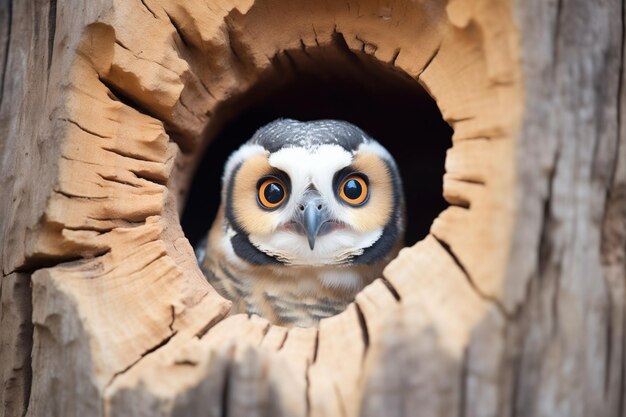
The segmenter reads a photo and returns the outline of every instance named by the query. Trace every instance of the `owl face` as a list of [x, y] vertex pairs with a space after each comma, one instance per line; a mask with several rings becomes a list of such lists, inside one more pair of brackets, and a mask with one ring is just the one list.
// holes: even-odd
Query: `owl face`
[[372, 264], [384, 259], [402, 236], [403, 224], [403, 201], [397, 168], [392, 158], [384, 148], [358, 128], [346, 122], [327, 120], [312, 122], [299, 122], [292, 120], [278, 120], [262, 128], [228, 160], [225, 172], [223, 197], [227, 231], [226, 235], [235, 255], [252, 264], [270, 264], [319, 266], [323, 265]]

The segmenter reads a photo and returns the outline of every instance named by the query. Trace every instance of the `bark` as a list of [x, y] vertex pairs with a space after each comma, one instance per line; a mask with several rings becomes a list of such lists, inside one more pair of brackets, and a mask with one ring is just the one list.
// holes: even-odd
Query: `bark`
[[4, 277], [0, 284], [0, 324], [2, 331], [0, 338], [0, 355], [2, 359], [0, 371], [3, 384], [0, 393], [0, 402], [6, 415], [21, 415], [25, 414], [29, 399], [31, 379], [31, 371], [30, 354], [32, 346], [33, 325], [31, 321], [32, 308], [29, 285], [30, 278], [27, 274], [15, 273]]
[[[626, 129], [623, 125], [624, 4], [618, 1], [464, 0], [381, 3], [367, 0], [342, 3], [283, 0], [200, 1], [138, 0], [53, 0], [33, 2], [1, 0], [0, 9], [0, 255], [2, 274], [0, 282], [0, 416], [176, 416], [180, 415], [361, 416], [625, 416]], [[344, 313], [322, 321], [319, 329], [281, 328], [255, 316], [228, 315], [229, 305], [204, 280], [179, 223], [177, 210], [210, 134], [237, 111], [236, 98], [268, 79], [295, 78], [306, 68], [344, 67], [356, 79], [375, 62], [387, 63], [389, 74], [399, 71], [424, 84], [455, 133], [447, 156], [443, 195], [451, 205], [434, 222], [428, 237], [402, 252]]]

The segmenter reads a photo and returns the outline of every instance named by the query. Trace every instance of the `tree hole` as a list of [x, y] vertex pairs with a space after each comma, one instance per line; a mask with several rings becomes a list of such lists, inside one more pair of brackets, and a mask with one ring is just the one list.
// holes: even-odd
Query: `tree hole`
[[273, 60], [272, 65], [248, 90], [225, 101], [217, 107], [205, 136], [206, 150], [198, 164], [187, 194], [181, 221], [184, 232], [194, 247], [204, 237], [211, 226], [220, 204], [222, 170], [229, 155], [253, 135], [258, 128], [277, 118], [289, 118], [305, 121], [323, 119], [342, 119], [357, 125], [385, 146], [394, 157], [401, 172], [407, 206], [407, 226], [405, 244], [411, 245], [425, 237], [434, 219], [447, 205], [442, 195], [445, 154], [451, 143], [452, 129], [443, 119], [435, 101], [417, 81], [388, 63], [383, 63], [368, 55], [350, 51], [340, 37], [333, 46], [281, 52]]

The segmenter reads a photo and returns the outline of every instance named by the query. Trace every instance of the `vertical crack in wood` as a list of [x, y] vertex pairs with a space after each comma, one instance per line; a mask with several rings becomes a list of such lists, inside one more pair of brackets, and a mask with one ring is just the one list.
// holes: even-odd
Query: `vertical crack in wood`
[[[553, 63], [557, 63], [559, 58], [559, 42], [558, 42], [561, 37], [561, 30], [562, 24], [561, 22], [563, 6], [563, 0], [557, 0], [556, 4], [555, 21], [554, 23], [555, 25], [552, 42], [554, 50], [553, 51]], [[558, 65], [553, 65], [553, 70], [556, 71]]]
[[[512, 381], [510, 401], [509, 400], [508, 409], [509, 417], [518, 417], [518, 409], [517, 405], [519, 398], [519, 390], [521, 385], [522, 371], [521, 367], [522, 359], [522, 353], [520, 352], [515, 359], [511, 364], [512, 370]], [[521, 346], [522, 345], [522, 341], [518, 339], [518, 345]], [[522, 333], [526, 333], [525, 331]]]
[[[626, 0], [621, 0], [621, 45], [619, 65], [619, 72], [617, 98], [617, 129], [618, 139], [617, 150], [618, 160], [614, 167], [614, 170], [611, 177], [611, 184], [615, 183], [618, 170], [621, 163], [626, 165], [626, 161], [620, 161], [618, 156], [626, 154], [625, 150], [620, 148], [626, 145], [626, 138], [622, 137], [623, 133], [622, 131], [623, 121], [622, 111], [624, 111], [622, 100], [624, 92], [623, 90], [624, 84], [626, 51]], [[618, 415], [622, 416], [626, 415], [625, 405], [626, 395], [626, 309], [622, 309], [622, 319], [621, 358], [621, 363], [619, 379], [619, 388]]]
[[[267, 335], [271, 327], [272, 326], [270, 322], [266, 322], [268, 323], [265, 323], [263, 328], [261, 332], [261, 338], [259, 339], [258, 346], [260, 346]], [[261, 316], [256, 316], [259, 317]]]
[[[601, 224], [600, 251], [602, 258], [603, 276], [607, 291], [606, 309], [608, 316], [606, 323], [604, 374], [604, 396], [610, 400], [614, 398], [613, 393], [617, 392], [616, 408], [619, 416], [624, 415], [624, 410], [626, 354], [626, 311], [623, 300], [624, 294], [624, 283], [615, 285], [621, 278], [618, 271], [626, 272], [626, 263], [622, 252], [626, 246], [626, 183], [624, 176], [626, 163], [624, 159], [626, 139], [622, 130], [623, 93], [626, 25], [625, 27], [625, 1], [619, 1], [620, 18], [619, 25], [619, 46], [617, 82], [617, 91], [615, 99], [616, 111], [616, 124], [615, 149], [611, 155], [609, 176], [603, 175], [602, 170], [607, 170], [605, 161], [598, 162], [606, 151], [600, 148], [599, 140], [595, 143], [592, 160], [592, 179], [600, 179], [606, 187], [604, 198], [603, 216]], [[620, 309], [618, 318], [614, 313]]]
[[168, 13], [164, 9], [164, 11], [168, 18], [171, 24], [175, 30], [182, 43], [185, 48], [189, 48], [190, 43], [188, 41], [182, 31], [179, 23]]
[[343, 33], [338, 31], [335, 24], [331, 38], [334, 45], [343, 53], [355, 63], [360, 64], [358, 57], [350, 48], [346, 41]]
[[305, 408], [307, 417], [310, 417], [312, 412], [311, 388], [311, 380], [310, 376], [312, 361], [308, 360], [307, 359], [307, 363], [305, 373], [305, 396], [306, 406]]
[[310, 417], [312, 413], [312, 395], [311, 390], [312, 388], [310, 372], [311, 374], [312, 365], [316, 362], [318, 354], [319, 346], [319, 341], [320, 333], [319, 329], [316, 329], [315, 337], [311, 359], [307, 359], [306, 363], [305, 376], [305, 406], [306, 416]]
[[[200, 83], [200, 84], [208, 95], [212, 98], [217, 100], [217, 98], [214, 94], [209, 88], [203, 78], [199, 77], [198, 79]], [[211, 110], [207, 110], [207, 115], [211, 115], [212, 113], [212, 111]]]
[[[298, 65], [296, 60], [287, 49], [283, 49], [285, 50], [282, 50], [282, 53], [286, 58], [289, 63], [290, 66], [293, 73], [297, 74], [299, 71]], [[278, 54], [274, 56], [278, 58]]]
[[469, 373], [468, 366], [468, 349], [467, 346], [464, 350], [461, 365], [460, 379], [459, 390], [459, 405], [458, 416], [463, 417], [467, 415], [468, 408], [467, 405], [467, 386]]
[[148, 6], [145, 0], [140, 0], [141, 3], [148, 12], [156, 19], [158, 19], [158, 17], [154, 11]]
[[3, 45], [4, 51], [2, 66], [2, 72], [0, 75], [0, 106], [2, 106], [4, 99], [5, 84], [6, 80], [6, 75], [9, 59], [10, 48], [12, 31], [13, 9], [13, 0], [3, 0], [3, 4], [1, 7], [5, 9], [6, 17], [6, 21], [5, 30], [6, 32], [5, 45]]
[[319, 41], [317, 32], [314, 24], [311, 24], [313, 33], [314, 33], [314, 40], [316, 44], [319, 48], [320, 45], [320, 43]]
[[288, 331], [285, 331], [281, 341], [278, 346], [276, 350], [279, 351], [283, 348], [287, 339], [288, 335]]
[[277, 351], [279, 351], [283, 349], [283, 347], [284, 347], [289, 335], [289, 331], [285, 331], [283, 340], [281, 342], [277, 349]]
[[359, 324], [361, 329], [363, 346], [363, 352], [362, 361], [364, 361], [369, 348], [370, 342], [369, 334], [366, 319], [361, 308], [357, 302], [354, 303]]
[[314, 364], [317, 360], [319, 348], [319, 341], [320, 335], [319, 328], [316, 332], [313, 349], [312, 360], [312, 364]]
[[56, 24], [57, 4], [57, 0], [49, 0], [48, 21], [48, 60], [47, 64], [48, 74], [49, 77], [51, 67], [54, 48], [54, 43], [56, 31]]
[[510, 319], [512, 316], [505, 308], [501, 301], [494, 297], [486, 294], [478, 287], [465, 267], [449, 245], [431, 232], [431, 234], [434, 238], [448, 254], [466, 278], [469, 284], [479, 297], [487, 302], [491, 303], [498, 309], [505, 319]]
[[174, 305], [170, 305], [171, 315], [171, 320], [169, 324], [168, 325], [169, 330], [174, 334], [176, 333], [176, 330], [174, 329], [174, 325], [176, 318], [176, 314]]
[[221, 399], [222, 404], [221, 411], [221, 417], [228, 417], [230, 388], [231, 379], [234, 366], [233, 361], [235, 350], [235, 346], [233, 346], [228, 350], [228, 355], [224, 376], [222, 388]]
[[[27, 300], [26, 307], [28, 317], [31, 317], [30, 323], [25, 323], [26, 332], [25, 341], [27, 345], [27, 350], [29, 353], [24, 362], [24, 401], [23, 405], [24, 409], [24, 415], [28, 414], [28, 408], [30, 401], [30, 397], [31, 393], [33, 376], [32, 363], [32, 352], [34, 329], [32, 321], [32, 311], [33, 307], [32, 302], [32, 286], [28, 284], [26, 292], [28, 296], [24, 298]], [[30, 276], [28, 276], [28, 280], [30, 281]]]
[[[557, 148], [554, 154], [551, 164], [552, 169], [549, 174], [547, 181], [547, 192], [544, 203], [542, 214], [542, 222], [540, 230], [540, 239], [538, 265], [538, 271], [539, 277], [545, 277], [549, 275], [548, 270], [550, 266], [549, 260], [553, 259], [552, 253], [554, 248], [552, 240], [554, 219], [552, 215], [553, 189], [557, 173], [557, 169], [561, 155], [559, 148]], [[552, 324], [551, 334], [555, 335], [558, 328], [558, 290], [560, 278], [560, 264], [553, 267], [559, 269], [553, 274], [555, 278], [553, 298], [551, 305], [553, 319]]]
[[620, 394], [619, 399], [619, 411], [618, 415], [622, 416], [626, 415], [625, 405], [626, 397], [626, 308], [622, 313], [622, 326], [621, 361], [620, 378], [619, 376], [620, 385], [619, 390]]
[[[616, 159], [619, 160], [620, 150], [620, 146], [625, 145], [626, 141], [621, 138], [622, 133], [623, 119], [622, 115], [623, 107], [622, 99], [623, 93], [625, 64], [624, 60], [626, 59], [626, 0], [621, 0], [621, 30], [619, 68], [617, 92], [617, 146]], [[618, 170], [619, 162], [618, 160], [614, 165], [610, 181], [613, 185]]]
[[380, 277], [381, 281], [387, 288], [391, 294], [397, 302], [401, 302], [401, 296], [400, 294], [394, 286], [385, 277]]
[[[603, 391], [606, 396], [609, 393], [610, 387], [611, 365], [612, 353], [612, 342], [614, 335], [613, 325], [613, 321], [610, 315], [606, 323], [606, 329], [605, 340], [606, 346], [604, 366], [604, 374], [605, 374]], [[610, 313], [614, 308], [611, 296], [609, 295], [607, 298], [607, 311]]]
[[243, 60], [236, 48], [234, 44], [234, 30], [228, 26], [226, 31], [228, 44], [229, 48], [233, 57], [234, 57], [235, 61], [239, 63], [239, 64], [243, 64]]
[[32, 362], [31, 355], [33, 343], [32, 302], [32, 289], [30, 283], [30, 274], [22, 273], [13, 273], [6, 275], [0, 275], [0, 330], [0, 391], [0, 408], [7, 416], [18, 415], [26, 415], [30, 399], [32, 380]]
[[420, 78], [423, 73], [425, 72], [435, 59], [438, 55], [441, 49], [441, 44], [439, 44], [425, 63], [422, 68], [419, 72], [415, 77], [415, 81], [421, 82]]
[[179, 98], [178, 102], [183, 108], [187, 110], [187, 112], [199, 122], [202, 123], [201, 117], [193, 110], [193, 105], [186, 103], [184, 99], [184, 95], [181, 94], [180, 98]]
[[396, 62], [400, 54], [401, 50], [401, 48], [396, 48], [394, 51], [394, 52], [391, 59], [388, 63], [393, 66], [397, 65], [396, 64]]

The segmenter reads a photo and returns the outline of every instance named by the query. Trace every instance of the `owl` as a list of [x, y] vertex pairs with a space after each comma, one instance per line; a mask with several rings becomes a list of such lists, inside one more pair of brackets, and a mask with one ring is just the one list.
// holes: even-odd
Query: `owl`
[[395, 161], [385, 148], [359, 128], [345, 121], [323, 120], [304, 122], [280, 118], [261, 128], [229, 158], [225, 166], [222, 184], [221, 206], [208, 235], [197, 251], [200, 265], [207, 279], [220, 294], [233, 302], [231, 313], [257, 314], [278, 325], [307, 327], [317, 325], [320, 320], [343, 311], [363, 287], [381, 275], [382, 269], [397, 253], [402, 245], [404, 230], [404, 200], [401, 181]]

